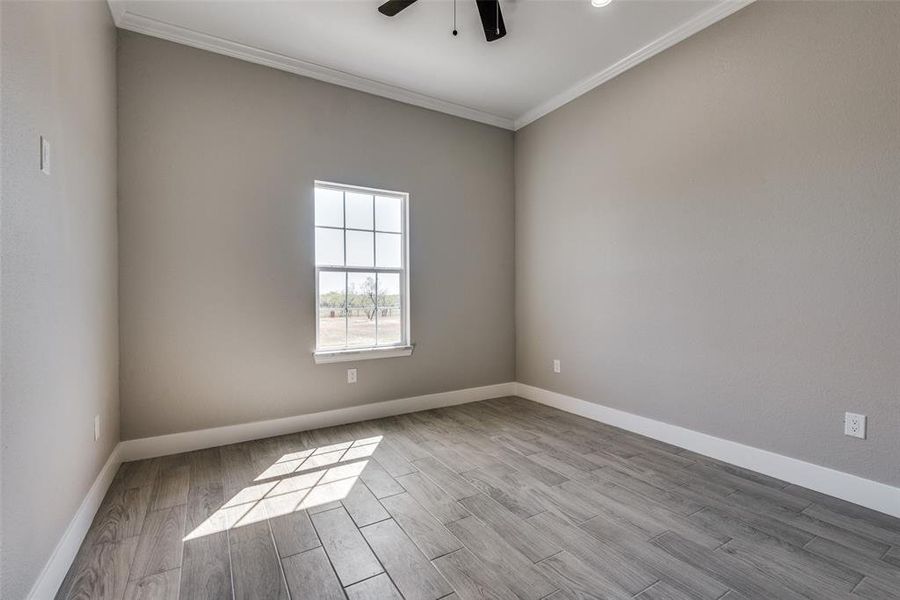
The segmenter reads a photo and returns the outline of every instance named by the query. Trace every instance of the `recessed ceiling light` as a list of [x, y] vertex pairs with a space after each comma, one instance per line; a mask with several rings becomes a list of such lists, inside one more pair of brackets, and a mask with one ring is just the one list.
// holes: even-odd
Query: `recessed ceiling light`
[[607, 6], [611, 3], [612, 0], [591, 0], [591, 3], [593, 7], [599, 8]]

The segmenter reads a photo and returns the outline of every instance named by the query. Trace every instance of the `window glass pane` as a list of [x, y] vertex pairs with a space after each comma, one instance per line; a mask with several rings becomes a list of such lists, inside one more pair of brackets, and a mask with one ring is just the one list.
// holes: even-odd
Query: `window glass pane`
[[388, 268], [398, 268], [402, 267], [401, 234], [376, 233], [376, 266]]
[[374, 259], [373, 237], [374, 233], [346, 230], [347, 242], [347, 265], [358, 267], [372, 267]]
[[344, 262], [344, 234], [343, 230], [328, 229], [316, 227], [316, 264], [330, 266], [343, 266]]
[[375, 196], [375, 228], [380, 231], [402, 232], [402, 199], [397, 197], [391, 197]]
[[374, 346], [376, 342], [375, 333], [376, 313], [375, 308], [376, 278], [374, 273], [348, 273], [348, 304], [349, 308], [348, 323], [348, 336], [347, 343], [349, 347]]
[[396, 307], [400, 306], [400, 273], [379, 273], [377, 278], [378, 290], [378, 306], [383, 306]]
[[377, 277], [378, 296], [377, 341], [379, 345], [387, 345], [398, 344], [402, 342], [400, 275], [395, 273], [379, 273]]
[[347, 221], [346, 227], [351, 228], [373, 230], [373, 196], [369, 194], [365, 194], [346, 192], [346, 199]]
[[346, 346], [346, 313], [345, 309], [346, 293], [346, 274], [342, 272], [320, 272], [319, 277], [319, 348], [339, 348]]
[[343, 192], [324, 188], [315, 188], [315, 225], [320, 226], [343, 227]]

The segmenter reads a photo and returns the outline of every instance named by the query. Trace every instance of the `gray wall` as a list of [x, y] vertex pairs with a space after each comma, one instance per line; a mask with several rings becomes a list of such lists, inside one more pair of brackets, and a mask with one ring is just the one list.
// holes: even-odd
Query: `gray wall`
[[[743, 10], [523, 129], [516, 136], [517, 377], [526, 383], [892, 484], [900, 483], [900, 178], [900, 3], [759, 2]], [[863, 412], [869, 416], [869, 440], [863, 441], [842, 436], [843, 411]], [[562, 359], [562, 374], [552, 374], [552, 358]]]
[[[2, 29], [2, 77], [0, 81], [0, 137], [2, 141], [2, 259], [2, 295], [0, 307], [2, 335], [2, 508], [0, 522], [3, 549], [0, 598], [15, 600], [25, 597], [119, 438], [116, 279], [116, 142], [115, 31], [105, 2], [4, 2], [0, 2]], [[51, 176], [39, 171], [39, 137], [43, 134], [51, 143]], [[93, 415], [101, 415], [102, 435], [99, 442], [93, 441]]]
[[[513, 133], [129, 32], [119, 32], [119, 192], [122, 437], [126, 439], [302, 414], [384, 400], [514, 380], [514, 226]], [[315, 340], [313, 181], [317, 179], [406, 191], [411, 194], [411, 272], [413, 357], [315, 366], [312, 356]], [[359, 368], [359, 384], [346, 384], [346, 368]]]

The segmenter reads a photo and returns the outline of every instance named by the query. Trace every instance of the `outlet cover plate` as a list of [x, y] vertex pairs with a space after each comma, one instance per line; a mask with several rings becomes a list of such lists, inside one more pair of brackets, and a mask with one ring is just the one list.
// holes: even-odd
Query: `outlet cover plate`
[[866, 415], [847, 412], [845, 413], [844, 432], [845, 435], [862, 439], [866, 439]]
[[357, 368], [347, 369], [347, 382], [351, 384], [353, 384], [357, 382]]

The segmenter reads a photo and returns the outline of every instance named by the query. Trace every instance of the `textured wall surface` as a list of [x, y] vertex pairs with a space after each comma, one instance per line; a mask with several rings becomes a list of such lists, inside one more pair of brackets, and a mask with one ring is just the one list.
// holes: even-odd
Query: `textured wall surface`
[[[384, 400], [510, 381], [514, 379], [514, 226], [513, 133], [126, 31], [119, 34], [119, 193], [122, 433], [125, 439], [302, 414]], [[411, 325], [416, 352], [410, 357], [325, 365], [314, 365], [315, 323], [313, 184], [316, 179], [410, 192]], [[346, 384], [346, 368], [359, 368], [359, 384]]]
[[[1, 2], [2, 72], [0, 79], [0, 136], [2, 140], [2, 240], [0, 312], [2, 320], [2, 467], [2, 504], [0, 527], [3, 548], [0, 598], [18, 600], [27, 594], [119, 438], [116, 234], [116, 137], [115, 32], [106, 2]], [[51, 175], [39, 171], [39, 136], [45, 136], [51, 143]], [[93, 441], [94, 415], [101, 416], [101, 439]]]
[[[517, 376], [519, 381], [896, 485], [900, 483], [900, 126], [900, 2], [757, 2], [516, 133]], [[841, 435], [845, 410], [869, 415], [869, 440], [863, 441]], [[552, 358], [562, 359], [562, 374], [552, 374]]]

